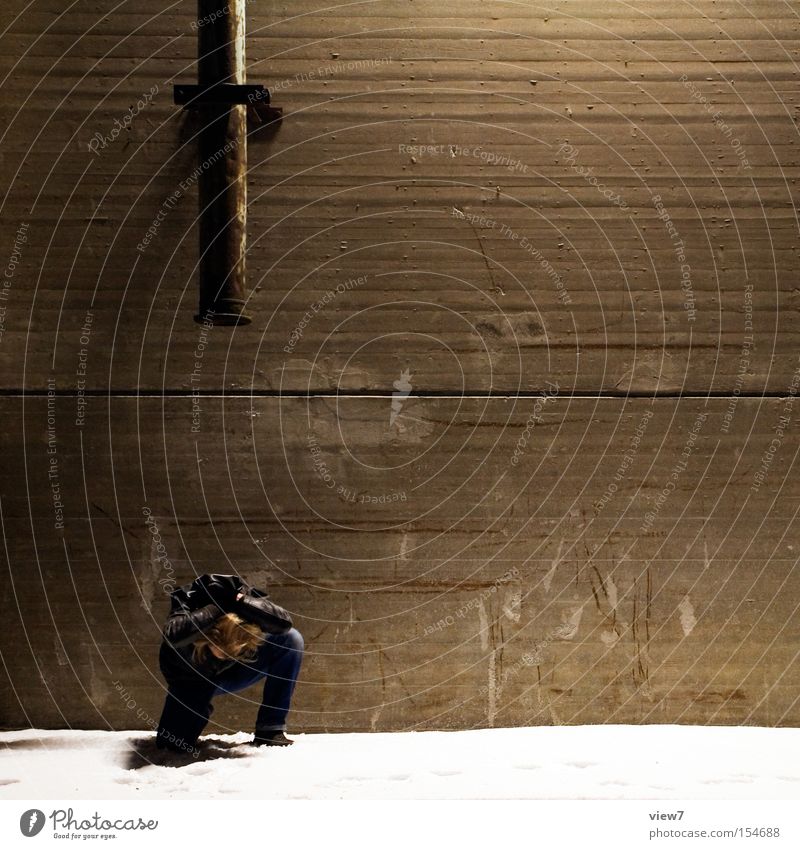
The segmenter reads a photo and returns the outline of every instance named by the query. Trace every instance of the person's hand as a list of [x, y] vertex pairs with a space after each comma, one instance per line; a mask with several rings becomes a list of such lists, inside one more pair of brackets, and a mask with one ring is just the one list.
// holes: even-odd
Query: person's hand
[[246, 620], [259, 625], [263, 631], [275, 634], [284, 634], [292, 628], [292, 622], [290, 614], [285, 610], [264, 597], [256, 597], [252, 595], [244, 595], [244, 597], [236, 602], [234, 612]]

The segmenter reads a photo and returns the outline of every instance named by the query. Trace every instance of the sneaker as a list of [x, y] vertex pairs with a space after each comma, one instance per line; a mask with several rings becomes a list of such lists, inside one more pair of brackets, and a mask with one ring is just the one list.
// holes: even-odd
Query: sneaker
[[281, 729], [280, 731], [270, 731], [256, 732], [250, 745], [257, 746], [287, 746], [291, 745], [295, 742], [287, 737]]

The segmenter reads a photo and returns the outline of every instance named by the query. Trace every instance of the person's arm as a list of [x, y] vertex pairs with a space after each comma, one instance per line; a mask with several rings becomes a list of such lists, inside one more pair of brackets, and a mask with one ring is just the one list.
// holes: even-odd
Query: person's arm
[[164, 627], [163, 632], [164, 639], [175, 647], [179, 648], [194, 642], [217, 621], [224, 612], [217, 603], [210, 603], [205, 606], [192, 611], [180, 609], [171, 613]]
[[241, 582], [233, 576], [217, 575], [202, 575], [194, 582], [191, 589], [185, 596], [173, 597], [173, 607], [163, 630], [164, 639], [177, 648], [193, 643], [205, 632], [225, 613], [229, 611], [236, 600]]
[[285, 634], [294, 626], [290, 615], [286, 610], [270, 601], [265, 596], [241, 595], [234, 604], [231, 611], [245, 619], [259, 625], [263, 631], [274, 634]]

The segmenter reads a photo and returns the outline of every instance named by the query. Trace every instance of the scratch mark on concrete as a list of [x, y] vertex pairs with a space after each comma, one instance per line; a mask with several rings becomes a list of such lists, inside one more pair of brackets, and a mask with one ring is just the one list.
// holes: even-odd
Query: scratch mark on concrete
[[687, 593], [687, 595], [681, 601], [678, 607], [680, 614], [680, 621], [684, 636], [689, 636], [693, 630], [697, 622], [693, 606]]
[[478, 611], [481, 649], [484, 651], [488, 650], [489, 644], [489, 627], [487, 613], [482, 598], [479, 602]]
[[545, 709], [550, 716], [552, 725], [562, 725], [563, 723], [556, 713], [549, 696], [546, 692], [540, 680], [537, 686], [537, 695], [539, 704], [541, 709]]
[[[602, 609], [597, 592], [596, 591], [593, 582], [590, 582], [590, 588], [598, 611], [602, 612]], [[602, 587], [602, 581], [601, 584]]]
[[522, 597], [521, 589], [518, 584], [517, 586], [510, 586], [507, 588], [503, 607], [503, 614], [514, 623], [520, 622]]
[[554, 561], [551, 567], [543, 579], [544, 588], [546, 593], [550, 593], [551, 584], [557, 568], [560, 564], [562, 551], [564, 544], [563, 538], [559, 543], [559, 547]]
[[606, 578], [606, 592], [609, 606], [612, 611], [616, 611], [618, 603], [618, 590], [612, 578], [610, 576]]
[[562, 617], [562, 623], [558, 630], [558, 638], [565, 640], [571, 640], [577, 635], [583, 613], [584, 605], [582, 604], [575, 608], [570, 615]]
[[400, 548], [399, 557], [402, 560], [407, 561], [408, 557], [407, 553], [409, 547], [410, 535], [404, 531], [402, 537]]
[[487, 718], [490, 728], [494, 726], [497, 709], [497, 692], [496, 659], [494, 651], [489, 654], [488, 683], [488, 689]]
[[615, 630], [611, 629], [606, 629], [600, 633], [601, 640], [605, 645], [610, 647], [614, 645], [618, 642], [619, 638], [619, 634]]

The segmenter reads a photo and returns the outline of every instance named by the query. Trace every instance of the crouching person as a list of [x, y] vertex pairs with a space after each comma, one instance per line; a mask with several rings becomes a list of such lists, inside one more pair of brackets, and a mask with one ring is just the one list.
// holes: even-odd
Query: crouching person
[[206, 574], [171, 593], [171, 609], [163, 631], [158, 663], [168, 685], [167, 694], [156, 737], [158, 747], [182, 751], [193, 750], [213, 711], [212, 699], [222, 693], [235, 693], [264, 679], [263, 698], [256, 718], [253, 745], [289, 746], [293, 741], [286, 737], [286, 720], [303, 656], [303, 639], [287, 611], [270, 601], [264, 591], [247, 586], [236, 575]]

